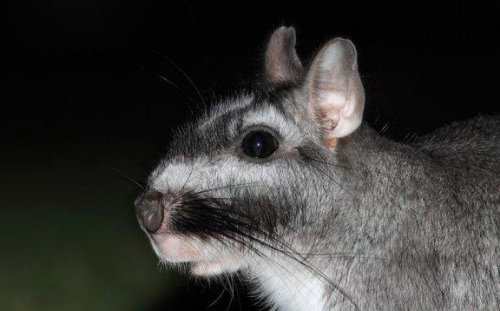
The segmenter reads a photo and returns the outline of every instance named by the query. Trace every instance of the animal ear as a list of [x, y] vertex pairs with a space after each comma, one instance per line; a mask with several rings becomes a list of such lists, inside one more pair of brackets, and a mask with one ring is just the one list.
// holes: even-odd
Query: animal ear
[[281, 83], [295, 80], [301, 77], [303, 71], [303, 67], [300, 60], [297, 55], [295, 48], [296, 38], [294, 28], [282, 26], [274, 31], [269, 40], [265, 54], [265, 78], [267, 82], [274, 83]]
[[358, 72], [357, 57], [357, 53], [355, 47], [351, 41], [341, 38], [337, 38], [330, 41], [322, 48], [313, 61], [306, 78], [305, 85], [305, 90], [307, 97], [309, 110], [324, 132], [324, 138], [326, 143], [330, 146], [334, 146], [337, 138], [347, 136], [357, 129], [361, 123], [365, 99], [363, 86]]

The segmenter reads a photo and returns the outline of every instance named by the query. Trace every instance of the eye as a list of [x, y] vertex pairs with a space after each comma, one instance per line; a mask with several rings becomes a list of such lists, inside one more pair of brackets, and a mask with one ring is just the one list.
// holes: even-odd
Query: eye
[[263, 131], [254, 131], [247, 134], [244, 138], [242, 144], [242, 149], [245, 154], [253, 158], [264, 158], [268, 157], [274, 153], [278, 147], [278, 143], [275, 137], [271, 134], [267, 132]]

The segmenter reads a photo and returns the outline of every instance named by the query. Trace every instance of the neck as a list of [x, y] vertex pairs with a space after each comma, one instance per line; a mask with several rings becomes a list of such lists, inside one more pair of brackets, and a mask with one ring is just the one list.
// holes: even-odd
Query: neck
[[262, 258], [250, 265], [248, 274], [254, 285], [257, 293], [262, 299], [267, 301], [272, 308], [283, 310], [324, 310], [326, 305], [325, 293], [327, 293], [324, 281], [295, 260], [288, 257], [284, 257], [278, 256], [281, 258], [274, 257]]

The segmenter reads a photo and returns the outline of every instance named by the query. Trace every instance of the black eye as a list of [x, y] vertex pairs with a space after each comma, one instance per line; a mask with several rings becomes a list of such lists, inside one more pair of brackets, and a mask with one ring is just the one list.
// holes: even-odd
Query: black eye
[[267, 132], [263, 131], [255, 131], [247, 134], [244, 138], [242, 144], [242, 149], [245, 154], [251, 157], [256, 158], [265, 158], [273, 154], [278, 147], [278, 143], [274, 136]]

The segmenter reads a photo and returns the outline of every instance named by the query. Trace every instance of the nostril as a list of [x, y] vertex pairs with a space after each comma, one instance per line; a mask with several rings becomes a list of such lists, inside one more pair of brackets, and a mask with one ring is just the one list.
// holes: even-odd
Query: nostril
[[153, 233], [157, 232], [160, 228], [162, 224], [164, 216], [163, 206], [162, 202], [162, 194], [158, 192], [150, 192], [143, 195], [136, 200], [136, 209], [138, 216], [142, 222], [143, 226], [148, 232]]

